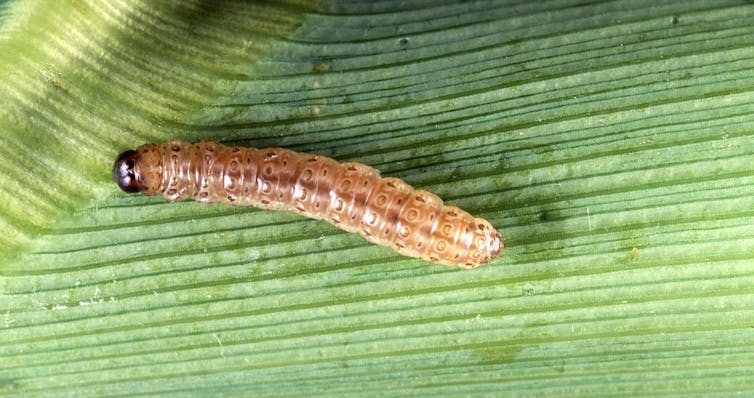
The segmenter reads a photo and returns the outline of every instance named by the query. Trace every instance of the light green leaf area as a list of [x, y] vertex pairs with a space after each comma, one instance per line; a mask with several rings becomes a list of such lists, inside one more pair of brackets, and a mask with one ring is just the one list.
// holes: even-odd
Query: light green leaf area
[[[0, 293], [0, 395], [36, 396], [498, 396], [753, 395], [754, 389], [754, 5], [749, 1], [426, 1], [159, 1], [15, 1], [0, 3]], [[177, 203], [120, 192], [110, 178], [113, 158], [124, 149], [172, 139], [209, 140], [260, 147], [275, 146], [366, 163], [491, 221], [504, 235], [506, 249], [498, 260], [470, 272], [400, 256], [321, 221], [307, 220], [292, 213], [189, 202]]]

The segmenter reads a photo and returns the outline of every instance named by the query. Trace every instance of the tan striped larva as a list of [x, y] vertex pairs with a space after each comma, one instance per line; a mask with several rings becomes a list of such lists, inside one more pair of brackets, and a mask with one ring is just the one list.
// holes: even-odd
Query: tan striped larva
[[360, 163], [340, 163], [327, 157], [295, 152], [280, 148], [266, 148], [230, 147], [214, 142], [189, 143], [181, 141], [173, 141], [161, 144], [148, 144], [121, 154], [115, 162], [112, 175], [122, 190], [150, 195], [162, 194], [169, 201], [192, 199], [203, 203], [224, 202], [236, 205], [250, 205], [266, 209], [294, 211], [306, 217], [325, 220], [346, 231], [359, 233], [370, 242], [391, 247], [401, 254], [431, 262], [471, 269], [498, 257], [503, 248], [500, 235], [487, 220], [476, 218], [455, 206], [446, 206], [438, 196], [425, 190], [416, 190], [398, 178], [382, 178], [376, 169]]

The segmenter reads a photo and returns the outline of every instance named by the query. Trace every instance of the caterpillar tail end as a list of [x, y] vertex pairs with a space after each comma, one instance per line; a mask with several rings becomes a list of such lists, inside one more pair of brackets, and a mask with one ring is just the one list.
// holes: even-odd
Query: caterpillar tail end
[[472, 242], [473, 246], [470, 252], [470, 256], [467, 261], [458, 265], [464, 269], [474, 269], [481, 265], [489, 262], [495, 259], [502, 253], [504, 246], [501, 235], [487, 220], [481, 219], [476, 219], [475, 222], [477, 225]]
[[503, 243], [502, 238], [499, 232], [493, 229], [494, 232], [489, 239], [488, 249], [489, 261], [493, 260], [501, 254], [504, 248], [504, 244]]

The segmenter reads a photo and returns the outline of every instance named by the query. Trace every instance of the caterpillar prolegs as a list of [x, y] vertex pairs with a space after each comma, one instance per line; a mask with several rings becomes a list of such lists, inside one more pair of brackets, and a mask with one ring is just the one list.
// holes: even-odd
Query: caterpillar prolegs
[[487, 220], [476, 218], [455, 206], [446, 206], [438, 196], [425, 190], [416, 190], [398, 178], [382, 178], [376, 169], [360, 163], [340, 163], [328, 157], [296, 152], [280, 148], [266, 148], [230, 147], [214, 142], [189, 143], [181, 141], [173, 141], [161, 144], [147, 144], [122, 153], [115, 161], [112, 176], [123, 191], [153, 195], [162, 194], [169, 202], [192, 198], [200, 203], [224, 202], [236, 205], [250, 205], [266, 209], [294, 211], [306, 217], [325, 220], [346, 231], [360, 233], [367, 241], [391, 247], [402, 255], [421, 258], [430, 262], [470, 269], [494, 259], [503, 249], [500, 235]]

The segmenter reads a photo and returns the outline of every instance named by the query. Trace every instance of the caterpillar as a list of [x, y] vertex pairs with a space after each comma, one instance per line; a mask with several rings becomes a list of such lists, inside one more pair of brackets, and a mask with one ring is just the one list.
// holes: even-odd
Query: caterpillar
[[424, 190], [417, 190], [400, 179], [381, 177], [378, 170], [360, 163], [340, 163], [328, 157], [296, 152], [281, 148], [257, 148], [222, 145], [216, 142], [203, 142], [192, 144], [182, 141], [172, 141], [160, 144], [147, 144], [120, 154], [113, 165], [112, 178], [124, 192], [161, 195], [171, 202], [190, 199], [205, 203], [223, 202], [235, 205], [250, 205], [265, 209], [294, 211], [305, 217], [324, 220], [347, 232], [357, 232], [369, 242], [390, 247], [402, 255], [423, 259], [429, 262], [472, 269], [497, 257], [503, 249], [500, 233], [487, 220], [474, 217], [457, 207], [444, 205], [439, 196]]

